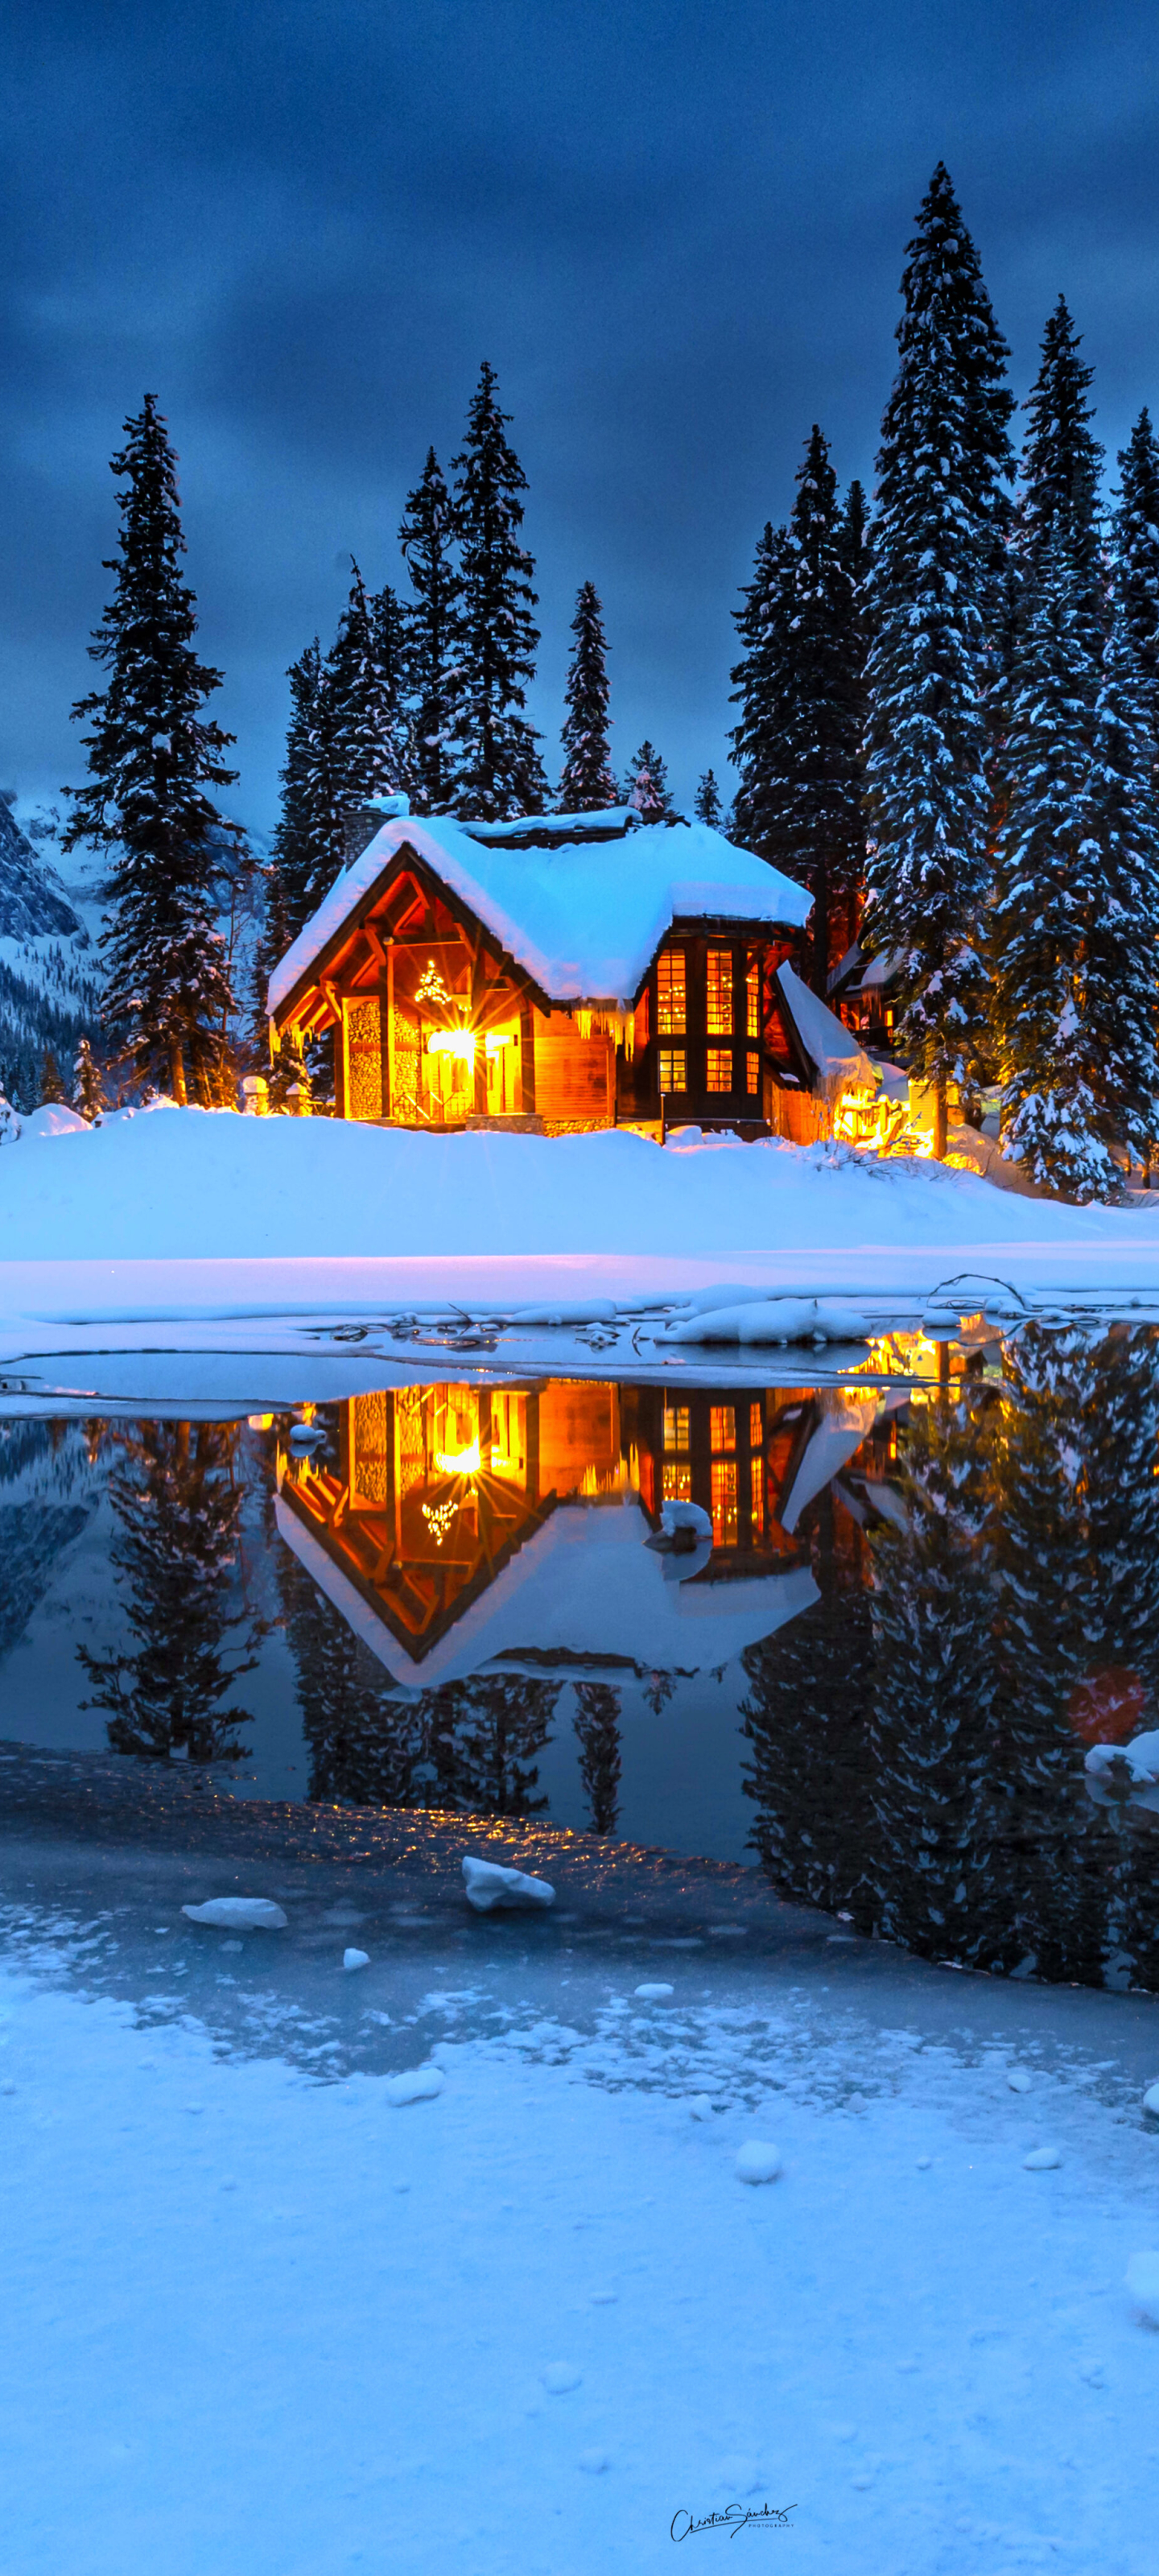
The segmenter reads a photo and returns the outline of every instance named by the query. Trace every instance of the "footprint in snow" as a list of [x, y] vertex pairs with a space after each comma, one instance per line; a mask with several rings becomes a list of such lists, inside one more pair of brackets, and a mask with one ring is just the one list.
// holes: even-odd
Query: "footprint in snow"
[[545, 2365], [540, 2373], [541, 2384], [548, 2393], [557, 2395], [571, 2392], [582, 2384], [582, 2373], [574, 2364], [566, 2361], [558, 2361]]
[[590, 2448], [579, 2454], [578, 2465], [580, 2470], [590, 2474], [599, 2474], [611, 2469], [611, 2457], [607, 2451], [599, 2448]]

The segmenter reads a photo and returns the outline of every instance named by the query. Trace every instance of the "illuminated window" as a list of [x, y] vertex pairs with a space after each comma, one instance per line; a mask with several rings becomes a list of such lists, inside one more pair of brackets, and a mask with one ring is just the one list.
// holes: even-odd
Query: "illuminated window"
[[662, 1500], [692, 1500], [691, 1467], [687, 1461], [666, 1460], [663, 1465], [662, 1476]]
[[707, 1051], [707, 1088], [710, 1093], [730, 1093], [732, 1089], [732, 1049], [719, 1049], [710, 1047]]
[[690, 1446], [690, 1408], [685, 1405], [675, 1405], [665, 1400], [663, 1411], [663, 1446], [668, 1451], [687, 1451]]
[[755, 959], [748, 966], [746, 976], [746, 1035], [751, 1039], [760, 1037], [760, 965]]
[[735, 1408], [730, 1405], [710, 1407], [710, 1445], [713, 1452], [734, 1451], [736, 1447], [736, 1421]]
[[672, 1092], [683, 1091], [687, 1088], [686, 1073], [686, 1055], [684, 1050], [659, 1049], [659, 1085], [661, 1092]]
[[762, 1536], [764, 1532], [764, 1470], [763, 1459], [758, 1455], [754, 1455], [751, 1460], [751, 1524], [754, 1537]]
[[737, 1534], [737, 1469], [735, 1460], [716, 1460], [711, 1465], [711, 1508], [714, 1542], [718, 1545], [736, 1544]]
[[749, 1096], [759, 1096], [760, 1088], [760, 1060], [758, 1055], [750, 1052], [747, 1057], [747, 1092]]
[[763, 1438], [763, 1423], [760, 1401], [752, 1401], [750, 1408], [750, 1433], [749, 1437], [750, 1447], [755, 1450], [762, 1446]]
[[731, 1035], [733, 1028], [733, 962], [731, 950], [710, 949], [707, 954], [707, 1031], [709, 1035]]
[[662, 1036], [683, 1036], [686, 1032], [686, 963], [684, 950], [676, 949], [662, 952], [657, 963], [657, 1035]]

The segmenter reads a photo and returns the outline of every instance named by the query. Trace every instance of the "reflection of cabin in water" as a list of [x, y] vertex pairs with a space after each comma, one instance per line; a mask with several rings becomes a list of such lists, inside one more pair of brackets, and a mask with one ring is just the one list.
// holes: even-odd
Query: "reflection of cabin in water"
[[681, 819], [645, 826], [629, 808], [493, 824], [391, 813], [344, 872], [280, 963], [268, 987], [272, 1046], [334, 1033], [337, 1112], [345, 1117], [417, 1128], [528, 1121], [550, 1133], [661, 1121], [709, 1121], [762, 1131], [776, 1083], [802, 1080], [775, 975], [810, 912], [808, 892], [706, 826]]
[[[747, 1387], [667, 1389], [556, 1380], [498, 1387], [429, 1385], [357, 1396], [337, 1408], [337, 1438], [311, 1458], [287, 1461], [277, 1505], [281, 1534], [376, 1654], [403, 1680], [435, 1683], [503, 1658], [587, 1668], [653, 1660], [684, 1671], [721, 1663], [805, 1607], [812, 1593], [797, 1523], [807, 1503], [867, 1439], [879, 1407], [873, 1394], [823, 1405], [812, 1396]], [[698, 1501], [711, 1516], [714, 1537], [691, 1560], [643, 1551], [667, 1498]]]

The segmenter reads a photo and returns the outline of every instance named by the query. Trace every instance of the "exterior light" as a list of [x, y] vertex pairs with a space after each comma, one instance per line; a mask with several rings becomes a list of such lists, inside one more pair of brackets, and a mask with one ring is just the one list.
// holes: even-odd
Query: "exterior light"
[[427, 1040], [427, 1052], [433, 1055], [447, 1053], [470, 1062], [474, 1059], [476, 1040], [474, 1034], [470, 1030], [434, 1031]]
[[476, 1439], [473, 1443], [456, 1452], [436, 1452], [435, 1464], [440, 1473], [448, 1475], [473, 1475], [479, 1472], [481, 1464], [480, 1440]]

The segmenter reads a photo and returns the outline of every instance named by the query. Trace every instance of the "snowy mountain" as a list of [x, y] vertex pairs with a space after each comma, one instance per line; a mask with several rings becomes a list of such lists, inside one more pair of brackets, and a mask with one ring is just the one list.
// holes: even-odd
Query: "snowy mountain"
[[68, 1085], [79, 1036], [97, 1031], [99, 981], [94, 942], [99, 923], [99, 904], [90, 886], [65, 884], [58, 869], [60, 817], [52, 808], [32, 815], [22, 830], [7, 799], [0, 797], [0, 1089], [22, 1110], [30, 1110], [38, 1100], [44, 1052], [50, 1048]]

